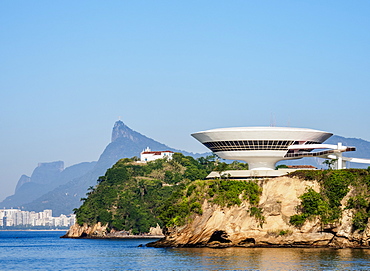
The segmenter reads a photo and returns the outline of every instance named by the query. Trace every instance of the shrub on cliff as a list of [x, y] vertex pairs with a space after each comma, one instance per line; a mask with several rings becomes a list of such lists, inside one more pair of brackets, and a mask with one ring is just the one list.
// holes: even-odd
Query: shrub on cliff
[[352, 210], [354, 214], [353, 221], [353, 229], [361, 231], [365, 230], [368, 223], [368, 219], [370, 218], [370, 170], [364, 170], [359, 172], [359, 176], [354, 180], [352, 187], [352, 195], [348, 200], [346, 208]]
[[299, 208], [302, 213], [295, 215], [290, 218], [290, 223], [296, 226], [302, 226], [307, 218], [311, 218], [316, 216], [320, 216], [323, 220], [327, 220], [328, 215], [329, 211], [329, 204], [325, 199], [323, 195], [315, 191], [311, 188], [309, 188], [306, 193], [305, 193], [299, 197], [302, 201]]
[[364, 230], [367, 224], [367, 220], [370, 216], [370, 201], [369, 197], [370, 187], [370, 172], [363, 169], [346, 169], [342, 170], [305, 171], [297, 171], [290, 174], [291, 177], [296, 176], [306, 180], [316, 180], [322, 185], [319, 193], [310, 188], [300, 197], [302, 201], [298, 208], [300, 214], [295, 215], [290, 218], [290, 224], [297, 226], [302, 226], [306, 220], [318, 216], [323, 225], [339, 221], [342, 211], [341, 200], [347, 195], [352, 187], [354, 196], [349, 199], [345, 208], [352, 209], [354, 213], [353, 224], [354, 229]]
[[190, 183], [183, 189], [172, 195], [162, 207], [160, 216], [159, 216], [166, 226], [181, 226], [188, 222], [192, 214], [202, 214], [203, 211], [201, 207], [205, 199], [209, 201], [208, 202], [222, 206], [229, 207], [241, 204], [242, 200], [248, 200], [251, 205], [251, 215], [255, 216], [259, 222], [263, 222], [262, 210], [257, 207], [262, 190], [255, 181], [242, 181], [215, 179], [217, 180], [197, 180]]

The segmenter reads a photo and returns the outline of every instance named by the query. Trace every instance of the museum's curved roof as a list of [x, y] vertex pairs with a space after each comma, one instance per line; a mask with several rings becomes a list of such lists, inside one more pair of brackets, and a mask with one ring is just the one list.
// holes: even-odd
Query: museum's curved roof
[[220, 128], [197, 132], [191, 135], [202, 143], [209, 142], [231, 140], [283, 140], [306, 141], [323, 142], [334, 134], [328, 132], [305, 128], [279, 127], [233, 127], [231, 128]]

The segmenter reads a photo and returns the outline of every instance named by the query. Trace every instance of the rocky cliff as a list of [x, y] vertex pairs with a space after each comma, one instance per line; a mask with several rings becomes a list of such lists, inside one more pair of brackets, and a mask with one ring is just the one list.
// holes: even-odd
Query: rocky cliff
[[129, 231], [116, 231], [112, 230], [108, 231], [107, 225], [103, 225], [99, 222], [91, 226], [85, 224], [81, 226], [77, 224], [73, 224], [67, 232], [62, 238], [81, 238], [102, 239], [100, 238], [106, 239], [113, 238], [111, 239], [120, 238], [160, 238], [164, 237], [162, 230], [158, 224], [156, 227], [151, 227], [147, 234], [138, 235], [134, 235]]
[[301, 203], [299, 198], [309, 187], [318, 192], [320, 188], [319, 182], [303, 180], [296, 177], [281, 177], [273, 179], [264, 180], [259, 183], [262, 188], [262, 193], [258, 207], [262, 208], [264, 220], [263, 224], [250, 214], [250, 206], [248, 201], [244, 200], [240, 206], [224, 207], [209, 203], [206, 199], [202, 205], [203, 214], [194, 214], [190, 222], [180, 227], [173, 227], [166, 229], [165, 238], [148, 245], [158, 247], [227, 247], [233, 246], [252, 247], [272, 246], [295, 247], [307, 246], [312, 247], [368, 247], [370, 239], [370, 228], [369, 223], [363, 232], [354, 231], [352, 227], [353, 210], [343, 208], [353, 192], [353, 188], [341, 201], [342, 217], [335, 223], [323, 226], [318, 217], [309, 219], [299, 228], [292, 226], [289, 222], [291, 216], [297, 214], [297, 206]]

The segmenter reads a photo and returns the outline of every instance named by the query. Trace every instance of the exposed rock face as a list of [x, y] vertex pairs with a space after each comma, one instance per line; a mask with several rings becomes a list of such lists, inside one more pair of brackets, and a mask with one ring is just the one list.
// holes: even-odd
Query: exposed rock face
[[149, 235], [158, 236], [163, 236], [163, 232], [160, 226], [159, 227], [158, 223], [156, 227], [150, 227], [149, 234]]
[[[350, 210], [344, 210], [342, 218], [338, 225], [331, 225], [323, 229], [318, 219], [308, 221], [299, 229], [289, 224], [290, 217], [297, 213], [296, 207], [300, 202], [298, 197], [304, 193], [309, 186], [319, 192], [319, 184], [315, 181], [303, 181], [297, 178], [281, 177], [273, 179], [265, 180], [260, 183], [263, 189], [259, 205], [263, 210], [265, 221], [262, 225], [249, 213], [249, 203], [245, 200], [241, 205], [229, 208], [212, 205], [205, 201], [202, 207], [204, 214], [194, 216], [192, 221], [185, 226], [166, 229], [166, 237], [156, 242], [148, 244], [149, 246], [160, 247], [204, 246], [215, 247], [244, 246], [242, 247], [261, 246], [307, 246], [320, 247], [324, 246], [333, 247], [351, 247], [368, 246], [370, 239], [370, 226], [362, 234], [352, 233], [352, 214]], [[342, 200], [347, 201], [348, 196]]]
[[127, 138], [133, 141], [137, 141], [137, 138], [133, 136], [135, 132], [127, 126], [121, 121], [117, 121], [114, 126], [113, 129], [112, 133], [111, 142], [113, 142], [117, 140], [119, 138]]
[[162, 230], [158, 224], [156, 227], [151, 227], [148, 234], [141, 235], [137, 236], [138, 235], [132, 235], [131, 232], [123, 231], [112, 231], [108, 232], [107, 225], [103, 225], [99, 222], [91, 227], [86, 224], [81, 226], [77, 224], [72, 225], [65, 235], [61, 237], [64, 238], [108, 238], [106, 239], [113, 238], [141, 238], [139, 237], [146, 238], [160, 238], [164, 237]]
[[98, 222], [98, 223], [92, 226], [87, 226], [89, 225], [85, 224], [82, 226], [80, 226], [77, 224], [72, 225], [68, 231], [63, 237], [64, 238], [82, 238], [87, 237], [94, 238], [102, 238], [106, 237], [107, 233], [107, 225], [102, 226], [100, 222]]

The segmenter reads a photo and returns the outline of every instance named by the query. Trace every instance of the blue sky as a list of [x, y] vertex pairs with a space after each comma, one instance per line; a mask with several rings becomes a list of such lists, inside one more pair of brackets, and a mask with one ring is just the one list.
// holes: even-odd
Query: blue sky
[[21, 174], [30, 175], [39, 162], [64, 161], [67, 166], [81, 162], [97, 160], [110, 140], [111, 129], [118, 116], [132, 129], [175, 148], [196, 152], [206, 151], [189, 133], [214, 128], [240, 126], [269, 126], [273, 117], [277, 126], [305, 127], [333, 132], [338, 135], [370, 140], [369, 108], [370, 88], [370, 1], [364, 1], [17, 1], [0, 1], [0, 119], [1, 123], [0, 144], [0, 200], [13, 193], [16, 184]]

